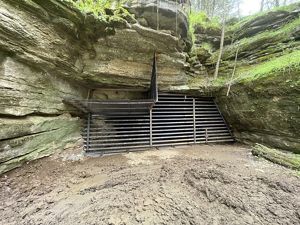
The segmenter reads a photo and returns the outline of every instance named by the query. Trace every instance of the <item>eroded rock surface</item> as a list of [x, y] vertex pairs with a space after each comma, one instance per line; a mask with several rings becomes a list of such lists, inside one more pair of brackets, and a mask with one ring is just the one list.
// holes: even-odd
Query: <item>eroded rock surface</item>
[[[228, 25], [223, 55], [217, 80], [209, 79], [213, 76], [219, 51], [214, 51], [208, 59], [202, 51], [196, 52], [194, 57], [202, 58], [202, 63], [207, 69], [209, 74], [208, 78], [202, 77], [196, 77], [194, 82], [190, 83], [190, 88], [203, 90], [216, 96], [217, 101], [224, 116], [233, 129], [238, 141], [246, 143], [262, 143], [272, 147], [300, 153], [300, 119], [299, 115], [300, 95], [299, 45], [300, 6], [298, 3], [285, 8], [246, 18], [234, 24]], [[210, 45], [214, 47], [214, 40], [205, 39]], [[196, 33], [202, 32], [206, 29], [196, 29]], [[234, 75], [232, 76], [235, 63], [236, 67]], [[238, 62], [234, 62], [236, 53]], [[230, 89], [227, 97], [229, 85]]]
[[[168, 23], [161, 22], [164, 31], [160, 31], [147, 26], [143, 26], [127, 13], [111, 11], [109, 17], [96, 16], [90, 13], [84, 14], [65, 1], [51, 0], [40, 1], [36, 0], [29, 1], [5, 0], [0, 2], [0, 116], [2, 133], [7, 132], [6, 136], [0, 137], [0, 173], [21, 165], [23, 162], [48, 155], [58, 149], [62, 149], [71, 140], [78, 139], [80, 121], [63, 115], [69, 113], [76, 115], [80, 114], [62, 101], [69, 98], [85, 99], [88, 95], [89, 89], [102, 87], [113, 88], [131, 88], [148, 90], [150, 81], [152, 59], [155, 50], [159, 56], [159, 87], [166, 90], [185, 85], [189, 77], [185, 72], [188, 65], [184, 51], [186, 47], [186, 41], [171, 31], [175, 28]], [[180, 11], [179, 18], [181, 36], [186, 38], [187, 28], [187, 17]], [[161, 9], [162, 19], [166, 11]]]

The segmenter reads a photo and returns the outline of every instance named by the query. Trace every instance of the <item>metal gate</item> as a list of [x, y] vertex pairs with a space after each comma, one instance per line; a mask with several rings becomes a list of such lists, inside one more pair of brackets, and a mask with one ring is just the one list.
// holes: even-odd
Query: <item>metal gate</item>
[[153, 147], [182, 145], [207, 143], [230, 142], [234, 140], [228, 127], [212, 98], [197, 98], [179, 94], [161, 93], [158, 96], [158, 101], [151, 107], [141, 110], [136, 106], [129, 111], [120, 106], [112, 108], [108, 106], [105, 111], [104, 106], [101, 114], [93, 113], [89, 114], [87, 122], [83, 135], [85, 142], [86, 152], [111, 153], [129, 151], [143, 149]]
[[120, 100], [116, 101], [110, 100], [105, 101], [90, 99], [86, 100], [66, 99], [65, 102], [87, 114], [87, 122], [83, 132], [84, 142], [86, 152], [107, 153], [111, 153], [142, 149], [153, 147], [222, 142], [232, 142], [234, 140], [227, 125], [212, 98], [198, 98], [179, 94], [165, 93], [158, 94], [157, 75], [157, 54], [154, 52], [150, 87], [148, 99], [132, 100]]

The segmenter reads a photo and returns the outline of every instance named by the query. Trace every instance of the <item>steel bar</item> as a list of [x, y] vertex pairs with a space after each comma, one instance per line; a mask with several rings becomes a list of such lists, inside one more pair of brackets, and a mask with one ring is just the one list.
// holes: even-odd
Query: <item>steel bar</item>
[[89, 151], [89, 147], [90, 133], [91, 118], [91, 114], [89, 112], [88, 116], [87, 125], [87, 135], [86, 146], [86, 150]]
[[204, 143], [231, 142], [233, 139], [224, 120], [212, 99], [202, 99], [189, 97], [189, 96], [174, 94], [170, 95], [166, 94], [162, 97], [159, 93], [158, 101], [153, 108], [141, 109], [138, 104], [133, 104], [129, 107], [123, 104], [115, 105], [111, 105], [107, 103], [107, 108], [104, 103], [102, 113], [91, 113], [87, 119], [87, 125], [82, 134], [84, 138], [87, 152], [95, 153], [93, 152], [110, 153], [123, 152], [143, 149], [151, 147], [169, 146], [186, 145]]
[[194, 133], [193, 131], [194, 135], [194, 142], [195, 144], [197, 140], [195, 139], [197, 139], [196, 132], [197, 134], [196, 127], [196, 109], [195, 109], [196, 107], [195, 103], [195, 99], [193, 99], [193, 127], [194, 131], [193, 129]]
[[153, 143], [152, 142], [152, 125], [153, 125], [152, 121], [153, 123], [152, 118], [152, 108], [151, 108], [149, 113], [150, 119], [150, 125], [149, 123], [150, 127], [150, 144], [151, 148]]

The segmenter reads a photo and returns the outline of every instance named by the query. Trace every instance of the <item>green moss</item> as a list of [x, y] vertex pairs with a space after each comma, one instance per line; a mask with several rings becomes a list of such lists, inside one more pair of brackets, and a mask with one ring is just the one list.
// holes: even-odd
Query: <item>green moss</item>
[[[20, 137], [1, 141], [0, 146], [0, 150], [4, 149], [4, 150], [0, 155], [0, 174], [20, 166], [24, 163], [30, 161], [50, 155], [57, 151], [63, 150], [66, 145], [70, 143], [74, 143], [80, 139], [80, 131], [81, 125], [79, 120], [66, 115], [62, 115], [58, 117], [53, 119], [43, 118], [32, 118], [31, 122], [36, 121], [32, 124], [36, 125], [30, 125], [31, 134], [29, 135], [27, 131], [27, 136]], [[4, 146], [6, 146], [10, 149], [6, 150], [5, 149]]]
[[191, 12], [189, 15], [189, 21], [191, 26], [200, 25], [204, 28], [208, 29], [211, 28], [219, 29], [220, 27], [220, 26], [219, 22], [217, 18], [209, 19], [205, 13], [203, 12]]
[[[249, 65], [245, 62], [242, 61], [238, 62], [237, 69], [235, 76], [233, 80], [233, 84], [253, 84], [256, 91], [260, 91], [257, 89], [262, 87], [263, 83], [268, 83], [270, 84], [275, 82], [279, 84], [276, 85], [282, 85], [284, 89], [288, 88], [294, 88], [300, 86], [300, 50], [297, 50], [278, 57], [274, 57], [268, 61], [260, 63], [260, 64]], [[220, 70], [221, 76], [211, 82], [211, 87], [216, 88], [227, 86], [230, 80], [232, 69], [225, 65], [227, 64], [222, 64], [222, 69], [224, 68], [225, 71]], [[272, 85], [267, 85], [272, 88]], [[259, 80], [259, 83], [255, 82]], [[231, 62], [232, 64], [235, 62]]]
[[[283, 75], [285, 71], [287, 74], [289, 71], [298, 70], [300, 67], [300, 50], [298, 50], [270, 60], [261, 64], [253, 66], [248, 70], [247, 71], [240, 74], [237, 78], [237, 79], [245, 81], [251, 81], [257, 79], [258, 79], [269, 76], [276, 76], [281, 73], [277, 73], [281, 71]], [[295, 82], [299, 83], [299, 79]]]
[[[112, 16], [116, 18], [112, 18], [115, 22], [117, 17], [124, 19], [130, 22], [134, 20], [134, 16], [131, 14], [122, 6], [125, 1], [124, 0], [120, 1], [100, 0], [95, 1], [93, 0], [75, 0], [77, 1], [69, 0], [61, 0], [61, 1], [70, 3], [71, 4], [82, 12], [85, 13], [93, 13], [96, 17], [109, 18], [106, 16]], [[119, 21], [122, 19], [118, 19]]]
[[62, 1], [71, 3], [77, 8], [83, 12], [85, 13], [89, 13], [91, 12], [96, 16], [97, 16], [100, 14], [106, 15], [105, 9], [111, 7], [111, 1], [103, 0], [99, 0], [95, 1], [93, 0], [79, 0], [75, 1], [69, 0], [62, 0]]
[[126, 26], [126, 20], [121, 17], [117, 15], [112, 15], [114, 16], [110, 16], [108, 20], [109, 21], [109, 25], [110, 24], [114, 27], [121, 28], [125, 28]]
[[[277, 45], [284, 42], [289, 41], [291, 41], [291, 36], [295, 30], [296, 31], [299, 28], [300, 24], [300, 18], [297, 18], [279, 29], [275, 30], [270, 30], [260, 33], [257, 35], [247, 38], [242, 39], [238, 42], [235, 42], [234, 44], [227, 46], [224, 48], [223, 59], [230, 59], [234, 58], [237, 47], [239, 46], [239, 52], [249, 52], [253, 51], [253, 54], [256, 53], [261, 50], [262, 47], [265, 46], [264, 49], [271, 45], [273, 43]], [[211, 59], [212, 61], [216, 61], [219, 53], [218, 54], [219, 50], [213, 54], [213, 55]]]
[[300, 172], [300, 155], [298, 154], [284, 152], [276, 149], [272, 149], [267, 147], [260, 144], [256, 144], [253, 148], [252, 150], [252, 154], [256, 156], [260, 156], [270, 161], [289, 168], [299, 170]]
[[195, 28], [196, 26], [200, 26], [204, 30], [220, 30], [220, 24], [217, 18], [209, 19], [205, 13], [203, 12], [192, 12], [188, 15], [189, 23], [189, 32], [191, 35], [193, 42], [195, 41]]

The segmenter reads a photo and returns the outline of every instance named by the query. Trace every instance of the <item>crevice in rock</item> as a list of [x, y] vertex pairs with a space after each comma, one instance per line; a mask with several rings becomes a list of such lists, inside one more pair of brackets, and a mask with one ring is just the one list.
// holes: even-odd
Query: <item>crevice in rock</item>
[[33, 133], [25, 135], [19, 136], [14, 137], [5, 139], [0, 139], [0, 143], [6, 141], [12, 140], [20, 138], [24, 138], [33, 136], [37, 136], [37, 135], [45, 133], [50, 132], [61, 129], [59, 128], [55, 128], [51, 129], [43, 131]]

